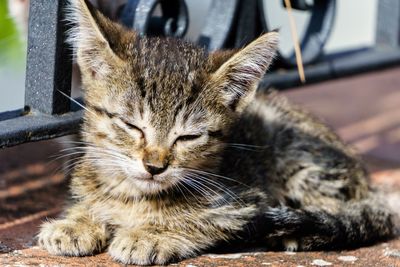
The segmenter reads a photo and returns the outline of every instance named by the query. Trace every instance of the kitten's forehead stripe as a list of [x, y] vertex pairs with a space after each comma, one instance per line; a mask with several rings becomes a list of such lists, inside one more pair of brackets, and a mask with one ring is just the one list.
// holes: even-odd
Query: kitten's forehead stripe
[[136, 80], [138, 88], [139, 88], [140, 92], [142, 98], [145, 98], [146, 94], [145, 85], [145, 78], [143, 76], [139, 76]]
[[182, 102], [181, 102], [178, 104], [177, 105], [175, 109], [173, 117], [174, 115], [174, 121], [176, 124], [177, 117], [178, 115], [182, 110], [184, 106]]
[[[172, 39], [161, 40], [157, 38], [140, 38], [140, 42], [135, 42], [133, 45], [137, 51], [136, 55], [132, 58], [134, 80], [136, 84], [138, 93], [135, 95], [138, 110], [142, 118], [146, 105], [148, 108], [150, 123], [155, 129], [159, 136], [168, 135], [168, 130], [172, 129], [175, 123], [184, 123], [189, 117], [196, 110], [195, 105], [199, 104], [203, 87], [203, 83], [197, 72], [204, 70], [207, 66], [208, 62], [207, 53], [202, 49], [190, 44]], [[177, 117], [180, 112], [187, 110], [182, 121], [177, 121]]]

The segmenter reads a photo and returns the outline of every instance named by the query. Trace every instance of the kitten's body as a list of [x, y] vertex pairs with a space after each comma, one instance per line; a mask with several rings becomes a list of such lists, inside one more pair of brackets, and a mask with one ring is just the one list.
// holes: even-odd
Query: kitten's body
[[255, 88], [271, 62], [277, 42], [276, 33], [264, 35], [239, 52], [207, 54], [204, 50], [180, 41], [142, 38], [108, 21], [92, 8], [88, 9], [83, 1], [76, 1], [74, 11], [79, 22], [76, 34], [78, 62], [82, 70], [88, 110], [86, 114], [82, 133], [85, 144], [81, 149], [83, 155], [74, 172], [72, 183], [73, 202], [62, 219], [44, 224], [39, 237], [39, 243], [55, 255], [88, 255], [107, 248], [113, 258], [124, 263], [150, 264], [157, 263], [162, 264], [172, 260], [191, 256], [220, 243], [236, 240], [260, 241], [269, 246], [303, 250], [357, 246], [391, 236], [394, 230], [392, 215], [369, 188], [366, 173], [358, 160], [330, 129], [273, 93], [258, 96], [253, 100]]

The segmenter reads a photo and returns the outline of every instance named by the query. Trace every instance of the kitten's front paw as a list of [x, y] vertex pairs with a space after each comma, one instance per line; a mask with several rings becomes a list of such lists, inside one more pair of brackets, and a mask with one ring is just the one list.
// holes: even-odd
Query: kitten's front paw
[[193, 248], [194, 244], [183, 238], [172, 233], [159, 233], [150, 231], [138, 230], [118, 230], [108, 249], [109, 253], [113, 259], [125, 264], [133, 264], [142, 265], [159, 264], [163, 265], [175, 259], [179, 259], [188, 257], [194, 254], [196, 252]]
[[44, 223], [41, 228], [38, 238], [39, 245], [50, 253], [55, 255], [78, 256], [90, 255], [103, 249], [106, 245], [106, 231], [100, 227], [88, 224], [79, 223], [67, 220], [56, 220], [56, 221]]

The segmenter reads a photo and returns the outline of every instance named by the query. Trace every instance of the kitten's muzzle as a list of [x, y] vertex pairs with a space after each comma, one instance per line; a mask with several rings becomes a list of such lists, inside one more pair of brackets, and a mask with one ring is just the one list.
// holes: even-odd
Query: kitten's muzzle
[[146, 149], [144, 155], [143, 160], [143, 164], [146, 170], [147, 171], [152, 175], [156, 175], [161, 173], [165, 171], [168, 167], [169, 163], [167, 152], [166, 150], [158, 148], [154, 148], [156, 149]]

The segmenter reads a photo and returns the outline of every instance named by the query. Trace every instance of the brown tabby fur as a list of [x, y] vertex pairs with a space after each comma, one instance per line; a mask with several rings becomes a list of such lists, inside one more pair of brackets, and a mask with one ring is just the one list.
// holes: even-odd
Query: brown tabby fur
[[278, 41], [277, 33], [266, 33], [238, 52], [220, 52], [207, 54], [205, 50], [180, 40], [139, 37], [136, 33], [110, 21], [84, 0], [76, 0], [71, 3], [72, 22], [77, 23], [71, 35], [85, 88], [87, 110], [82, 131], [83, 143], [79, 150], [82, 155], [75, 167], [71, 187], [72, 203], [61, 218], [44, 224], [39, 235], [39, 244], [53, 254], [75, 256], [87, 255], [106, 250], [115, 260], [127, 264], [164, 264], [174, 260], [193, 256], [220, 243], [238, 241], [259, 241], [267, 245], [289, 250], [334, 249], [361, 245], [391, 236], [394, 230], [392, 216], [378, 196], [369, 189], [366, 173], [361, 163], [330, 129], [303, 111], [290, 105], [284, 98], [274, 93], [254, 96], [257, 85], [273, 59]]

